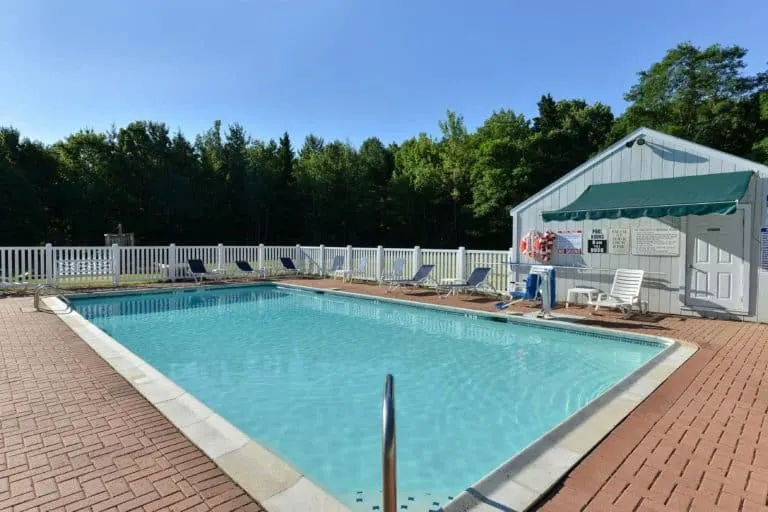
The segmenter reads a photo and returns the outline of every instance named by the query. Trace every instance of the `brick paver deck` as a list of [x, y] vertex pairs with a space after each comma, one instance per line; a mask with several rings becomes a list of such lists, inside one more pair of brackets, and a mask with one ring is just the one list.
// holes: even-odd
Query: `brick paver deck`
[[160, 413], [53, 314], [21, 312], [33, 304], [30, 298], [0, 299], [0, 511], [44, 510], [145, 511], [168, 510], [246, 510], [257, 511], [262, 509], [222, 472]]
[[[617, 313], [601, 312], [590, 319], [591, 324], [695, 342], [701, 349], [636, 409], [582, 461], [538, 508], [542, 512], [589, 510], [599, 512], [622, 511], [768, 511], [768, 358], [768, 325], [700, 319], [651, 315], [638, 321], [621, 319]], [[394, 292], [393, 297], [493, 311], [492, 299], [465, 297], [437, 298], [433, 292], [417, 290], [412, 293]], [[337, 280], [294, 280], [298, 284], [331, 287], [368, 294], [384, 294], [384, 288], [361, 284], [342, 284]], [[571, 307], [567, 313], [587, 315], [587, 310]], [[534, 311], [524, 305], [517, 310]]]
[[[20, 307], [31, 305], [31, 299], [0, 299], [0, 510], [74, 510], [91, 507], [95, 510], [166, 509], [260, 510], [258, 506], [55, 316], [42, 313], [22, 313]], [[701, 349], [595, 448], [539, 507], [542, 512], [589, 510], [751, 511], [768, 509], [768, 357], [768, 325], [649, 315], [637, 321], [620, 319], [616, 313], [602, 312], [588, 321], [598, 325], [696, 342]], [[394, 297], [491, 311], [493, 300], [485, 298], [439, 298], [424, 289], [412, 293], [394, 292]], [[296, 279], [291, 282], [327, 288], [334, 287], [373, 295], [384, 294], [384, 289], [362, 284], [342, 284], [338, 281]], [[570, 308], [569, 313], [586, 314], [581, 308]]]

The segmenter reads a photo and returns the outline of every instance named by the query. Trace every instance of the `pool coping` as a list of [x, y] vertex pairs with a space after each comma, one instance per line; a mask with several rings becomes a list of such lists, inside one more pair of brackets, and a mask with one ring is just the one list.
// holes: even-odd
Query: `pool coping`
[[[698, 349], [695, 345], [665, 337], [625, 332], [606, 328], [485, 311], [287, 283], [261, 281], [250, 283], [199, 285], [135, 290], [113, 290], [66, 294], [66, 298], [164, 293], [238, 287], [275, 286], [321, 294], [330, 294], [451, 312], [473, 317], [487, 317], [499, 321], [593, 334], [603, 337], [665, 345], [664, 349], [640, 367], [524, 448], [438, 509], [444, 512], [526, 510], [540, 500], [585, 456]], [[46, 297], [46, 304], [76, 333], [239, 485], [270, 512], [280, 512], [293, 510], [346, 511], [350, 509], [289, 464], [235, 427], [110, 336], [91, 323], [57, 297]]]

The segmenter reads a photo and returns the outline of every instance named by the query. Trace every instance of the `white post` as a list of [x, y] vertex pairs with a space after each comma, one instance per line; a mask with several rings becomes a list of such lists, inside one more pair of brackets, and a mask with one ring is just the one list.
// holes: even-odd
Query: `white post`
[[217, 262], [216, 266], [217, 270], [223, 270], [224, 268], [224, 247], [222, 243], [219, 243], [217, 247]]
[[46, 243], [45, 248], [45, 269], [44, 271], [46, 283], [49, 285], [53, 285], [54, 277], [54, 260], [53, 262], [54, 255], [52, 246], [50, 243]]
[[319, 267], [320, 278], [325, 277], [326, 273], [326, 264], [325, 247], [322, 243], [319, 247], [320, 256], [319, 254]]
[[303, 271], [305, 270], [303, 264], [303, 253], [301, 249], [301, 245], [297, 243], [296, 248], [296, 259], [295, 264], [299, 267], [296, 267], [300, 269]]
[[415, 246], [413, 251], [412, 260], [413, 268], [412, 272], [415, 273], [421, 266], [422, 262], [422, 258], [421, 249], [419, 246]]
[[382, 280], [384, 272], [384, 259], [385, 259], [383, 246], [377, 246], [376, 261], [376, 267], [375, 265], [376, 273], [376, 277], [379, 282]]
[[515, 284], [518, 280], [517, 271], [517, 267], [512, 267], [511, 263], [515, 261], [516, 255], [516, 248], [509, 248], [508, 252], [507, 271], [507, 281], [508, 291], [511, 292], [515, 289]]
[[112, 244], [112, 262], [113, 284], [114, 288], [119, 286], [120, 269], [119, 246], [116, 244]]
[[466, 250], [463, 246], [458, 248], [456, 263], [456, 278], [461, 281], [464, 281], [466, 278]]
[[176, 278], [177, 262], [177, 253], [175, 244], [171, 243], [169, 246], [168, 261], [168, 265], [166, 278], [173, 282]]
[[347, 245], [346, 248], [345, 264], [344, 265], [345, 275], [350, 276], [352, 271], [353, 248], [351, 245]]
[[257, 261], [259, 271], [262, 272], [264, 271], [264, 244], [259, 244], [258, 249], [258, 263]]

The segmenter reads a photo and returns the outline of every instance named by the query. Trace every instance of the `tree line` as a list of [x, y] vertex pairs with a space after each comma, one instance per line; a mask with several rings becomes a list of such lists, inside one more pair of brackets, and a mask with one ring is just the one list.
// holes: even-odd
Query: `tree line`
[[47, 242], [72, 245], [103, 245], [103, 233], [114, 232], [118, 223], [136, 234], [137, 244], [240, 243], [413, 246], [502, 248], [510, 246], [509, 209], [639, 126], [646, 126], [740, 156], [768, 164], [768, 69], [751, 75], [745, 73], [745, 48], [715, 45], [703, 49], [683, 42], [639, 74], [637, 83], [624, 95], [629, 107], [617, 118], [605, 104], [541, 96], [536, 117], [529, 119], [509, 109], [496, 110], [475, 131], [468, 130], [461, 115], [450, 110], [439, 124], [439, 138], [422, 133], [399, 143], [386, 144], [373, 136], [357, 147], [310, 134], [298, 147], [285, 132], [278, 140], [254, 140], [239, 123], [224, 128], [219, 121], [192, 141], [159, 122], [140, 121], [102, 133], [85, 129], [49, 146], [23, 137], [16, 129], [0, 127], [0, 245], [35, 245]]

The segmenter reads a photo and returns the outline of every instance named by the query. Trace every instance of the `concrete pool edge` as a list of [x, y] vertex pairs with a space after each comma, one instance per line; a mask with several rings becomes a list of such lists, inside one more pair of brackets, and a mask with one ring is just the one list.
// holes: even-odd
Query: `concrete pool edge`
[[[334, 512], [347, 512], [351, 510], [288, 463], [248, 436], [113, 338], [102, 331], [57, 297], [44, 297], [43, 301], [73, 332], [89, 346], [197, 447], [211, 459], [216, 465], [248, 494], [270, 512], [289, 512], [297, 510], [312, 510]], [[99, 296], [118, 295], [122, 292], [99, 292]]]
[[[501, 321], [596, 334], [604, 337], [651, 342], [665, 346], [660, 353], [502, 464], [438, 510], [446, 512], [505, 509], [524, 510], [537, 502], [607, 435], [696, 351], [695, 345], [667, 338], [597, 327], [490, 312], [288, 283], [263, 281], [245, 284], [143, 289], [135, 292], [122, 290], [66, 294], [70, 297], [126, 295], [265, 285], [400, 304], [408, 306], [447, 311], [473, 317], [495, 317]], [[57, 312], [58, 316], [155, 406], [227, 474], [270, 511], [297, 510], [296, 506], [306, 510], [350, 510], [346, 506], [304, 477], [286, 462], [262, 447], [184, 391], [134, 354], [75, 312], [64, 315]], [[186, 422], [183, 415], [175, 420], [155, 402], [171, 402], [175, 400], [187, 401], [203, 408], [195, 423], [208, 423], [193, 430], [191, 435], [182, 425]], [[228, 447], [207, 439], [206, 433], [211, 423], [219, 436], [243, 445], [223, 453], [216, 452]], [[120, 347], [134, 364], [128, 366], [127, 374], [110, 361], [118, 356], [111, 352]], [[146, 394], [139, 386], [144, 382], [140, 375], [153, 379], [160, 377], [166, 381], [163, 391], [148, 389]], [[130, 375], [131, 370], [140, 372], [138, 385]], [[91, 343], [99, 335], [102, 352]], [[61, 309], [66, 305], [58, 299], [49, 298]], [[282, 486], [283, 490], [267, 498], [262, 497]], [[77, 329], [67, 320], [76, 318]], [[207, 448], [199, 444], [200, 439], [211, 446]]]

